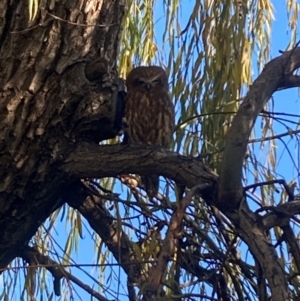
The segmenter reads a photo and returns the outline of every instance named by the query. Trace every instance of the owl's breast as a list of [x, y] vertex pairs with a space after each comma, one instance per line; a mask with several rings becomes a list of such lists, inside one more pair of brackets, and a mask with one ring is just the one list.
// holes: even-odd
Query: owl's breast
[[149, 91], [145, 92], [135, 91], [128, 91], [127, 100], [125, 112], [125, 116], [128, 123], [131, 138], [134, 142], [147, 144], [158, 145], [169, 147], [172, 135], [172, 132], [174, 124], [174, 108], [169, 96], [165, 91], [161, 92], [156, 90], [154, 91]]

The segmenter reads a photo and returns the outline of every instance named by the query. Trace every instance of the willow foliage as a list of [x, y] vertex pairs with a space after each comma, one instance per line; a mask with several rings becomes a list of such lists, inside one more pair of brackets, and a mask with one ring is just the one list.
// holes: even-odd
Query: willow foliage
[[[222, 161], [222, 153], [228, 128], [241, 100], [245, 95], [254, 78], [252, 74], [257, 74], [269, 60], [272, 44], [272, 26], [278, 1], [264, 0], [226, 0], [222, 1], [204, 0], [171, 0], [167, 1], [141, 0], [128, 0], [123, 32], [120, 43], [118, 66], [120, 76], [124, 78], [133, 67], [139, 65], [158, 64], [164, 66], [169, 74], [170, 90], [176, 109], [176, 128], [173, 146], [174, 151], [187, 155], [202, 156], [204, 161], [217, 172]], [[92, 270], [93, 277], [85, 275], [87, 283], [99, 284], [99, 291], [105, 292], [109, 299], [120, 298], [120, 294], [127, 294], [125, 273], [116, 266], [109, 266], [116, 263], [103, 242], [90, 229], [75, 210], [65, 207], [55, 213], [34, 237], [33, 243], [42, 251], [51, 255], [64, 264], [73, 264], [77, 261], [86, 262], [88, 258], [93, 258], [93, 263], [101, 266], [96, 270]], [[108, 207], [121, 228], [135, 241], [134, 250], [141, 260], [145, 262], [155, 257], [159, 250], [160, 235], [149, 230], [161, 220], [169, 221], [172, 207], [176, 201], [176, 189], [173, 184], [167, 181], [161, 181], [161, 192], [166, 198], [164, 204], [160, 207], [143, 198], [144, 206], [138, 205], [130, 190], [115, 179], [102, 179], [100, 185], [122, 195], [123, 202], [108, 202]], [[187, 213], [186, 221], [190, 228], [187, 232], [193, 244], [189, 247], [190, 253], [199, 252], [199, 265], [205, 269], [218, 269], [223, 272], [230, 286], [232, 296], [241, 297], [241, 294], [255, 301], [251, 278], [240, 266], [226, 262], [226, 252], [230, 246], [221, 233], [226, 230], [219, 228], [213, 211], [200, 200], [196, 198]], [[274, 127], [274, 114], [263, 113], [253, 131], [244, 168], [245, 184], [272, 180], [277, 178], [278, 156], [275, 140], [263, 140], [277, 134]], [[197, 282], [195, 274], [182, 270], [179, 273], [175, 258], [165, 275], [166, 293], [172, 293], [171, 288], [178, 278], [182, 284], [181, 293], [198, 293], [211, 295], [210, 282]], [[41, 295], [52, 289], [44, 269], [25, 273], [25, 287], [32, 289], [21, 294], [24, 299], [29, 299], [33, 292], [39, 291]], [[294, 0], [286, 0], [287, 28], [291, 38], [287, 48], [292, 48], [296, 42], [299, 4]], [[16, 274], [11, 271], [2, 278], [5, 289], [1, 296], [4, 301], [12, 294], [20, 273]], [[271, 206], [278, 189], [273, 185], [261, 189], [256, 198], [256, 202]], [[247, 257], [244, 245], [238, 240], [234, 243], [241, 248], [242, 258], [250, 269], [254, 270], [252, 258]], [[32, 20], [37, 13], [38, 1], [29, 0], [29, 15]], [[72, 289], [65, 283], [63, 300], [69, 300]], [[228, 238], [233, 241], [235, 235], [231, 225], [227, 224], [226, 229]], [[56, 232], [58, 228], [62, 228], [65, 223], [66, 237], [59, 237]], [[81, 254], [87, 250], [86, 244], [93, 249], [86, 257]], [[268, 112], [274, 109], [271, 101], [264, 111]], [[283, 250], [282, 260], [285, 265], [287, 258]], [[287, 130], [296, 126], [297, 119], [293, 125], [285, 126]], [[292, 262], [288, 267], [293, 273], [294, 267]], [[106, 143], [115, 143], [120, 140], [117, 138]], [[150, 265], [146, 262], [143, 269], [148, 270]], [[299, 284], [295, 283], [295, 290], [299, 290]], [[285, 198], [284, 192], [280, 198], [283, 202]], [[147, 210], [152, 212], [150, 216], [146, 214]], [[14, 267], [22, 264], [16, 261]], [[276, 230], [272, 235], [278, 237]], [[189, 254], [184, 254], [187, 261]]]

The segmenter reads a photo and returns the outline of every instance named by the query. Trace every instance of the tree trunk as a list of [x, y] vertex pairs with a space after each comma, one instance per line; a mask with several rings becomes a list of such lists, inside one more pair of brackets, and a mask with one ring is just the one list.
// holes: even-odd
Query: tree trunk
[[124, 4], [120, 1], [103, 0], [83, 1], [81, 8], [75, 0], [60, 1], [40, 0], [38, 14], [33, 21], [29, 21], [28, 1], [0, 1], [0, 114], [1, 118], [0, 131], [0, 267], [5, 267], [16, 257], [19, 251], [30, 239], [38, 228], [53, 211], [61, 205], [59, 194], [62, 187], [71, 179], [64, 178], [57, 170], [60, 164], [73, 149], [83, 140], [97, 142], [115, 136], [118, 129], [114, 126], [116, 106], [120, 100], [118, 96], [118, 79], [116, 69], [116, 61], [119, 38], [124, 11]]

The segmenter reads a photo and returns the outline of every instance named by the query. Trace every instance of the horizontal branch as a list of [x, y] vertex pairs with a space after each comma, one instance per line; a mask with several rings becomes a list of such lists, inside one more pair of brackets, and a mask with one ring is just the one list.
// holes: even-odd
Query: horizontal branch
[[287, 221], [294, 216], [298, 214], [300, 214], [300, 202], [299, 200], [295, 200], [270, 208], [273, 210], [272, 211], [266, 214], [263, 218], [263, 224], [266, 229], [269, 229], [276, 226], [281, 226], [287, 223]]
[[300, 76], [298, 75], [292, 75], [292, 74], [290, 75], [285, 77], [284, 81], [281, 85], [278, 90], [282, 90], [296, 87], [300, 87]]
[[148, 174], [158, 174], [174, 180], [178, 183], [182, 184], [190, 188], [200, 184], [205, 183], [215, 191], [218, 176], [203, 163], [200, 159], [193, 157], [187, 157], [171, 151], [152, 146], [122, 145], [97, 145], [85, 143], [77, 148], [65, 161], [61, 168], [65, 172], [68, 177], [85, 178], [115, 177], [120, 174], [133, 173], [141, 175]]

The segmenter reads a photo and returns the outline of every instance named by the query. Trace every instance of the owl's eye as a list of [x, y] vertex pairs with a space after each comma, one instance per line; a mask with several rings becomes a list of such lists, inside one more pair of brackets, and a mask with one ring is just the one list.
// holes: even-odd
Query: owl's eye
[[136, 82], [135, 80], [136, 85], [141, 86], [144, 84], [144, 81], [140, 80], [141, 79], [136, 79]]
[[160, 84], [161, 82], [161, 80], [159, 79], [157, 79], [152, 82], [155, 84]]

